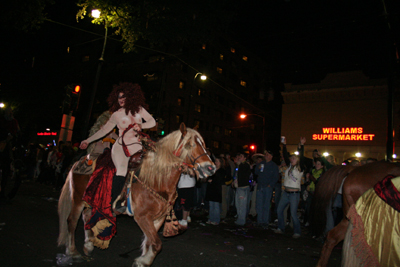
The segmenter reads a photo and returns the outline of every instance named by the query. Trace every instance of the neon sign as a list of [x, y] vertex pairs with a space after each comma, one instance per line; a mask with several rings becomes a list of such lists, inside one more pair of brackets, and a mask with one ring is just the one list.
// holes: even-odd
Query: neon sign
[[38, 132], [37, 135], [40, 136], [56, 136], [57, 134], [57, 132]]
[[322, 128], [322, 134], [313, 134], [312, 137], [313, 140], [318, 140], [325, 141], [323, 140], [334, 141], [368, 141], [372, 141], [375, 136], [375, 134], [365, 134], [363, 128], [361, 127], [347, 127], [345, 128]]

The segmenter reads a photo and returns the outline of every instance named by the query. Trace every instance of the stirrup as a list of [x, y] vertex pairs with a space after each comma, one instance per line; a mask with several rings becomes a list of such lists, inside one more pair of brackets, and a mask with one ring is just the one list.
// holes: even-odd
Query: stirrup
[[126, 213], [127, 206], [122, 206], [122, 204], [124, 201], [119, 195], [116, 200], [114, 202], [112, 207], [113, 215], [115, 214], [115, 216], [118, 215]]

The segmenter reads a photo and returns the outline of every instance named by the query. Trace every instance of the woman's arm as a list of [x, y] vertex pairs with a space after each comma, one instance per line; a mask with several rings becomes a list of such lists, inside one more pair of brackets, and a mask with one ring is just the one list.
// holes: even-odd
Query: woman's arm
[[94, 141], [101, 138], [106, 135], [113, 130], [116, 125], [116, 122], [113, 114], [104, 126], [98, 131], [90, 137], [85, 140], [82, 141], [80, 145], [81, 150], [82, 149], [86, 149], [89, 144]]
[[152, 127], [156, 126], [156, 122], [154, 118], [143, 108], [141, 106], [139, 113], [141, 116], [146, 122], [141, 124], [141, 128], [143, 129], [154, 128]]

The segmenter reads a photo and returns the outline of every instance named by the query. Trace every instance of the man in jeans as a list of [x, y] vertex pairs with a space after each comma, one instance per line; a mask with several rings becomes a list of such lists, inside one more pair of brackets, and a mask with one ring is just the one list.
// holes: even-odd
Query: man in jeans
[[235, 201], [237, 212], [237, 219], [234, 224], [242, 226], [246, 223], [246, 218], [248, 207], [248, 202], [247, 200], [249, 196], [250, 190], [249, 178], [251, 173], [250, 165], [246, 162], [246, 158], [244, 153], [238, 153], [236, 157], [237, 157], [237, 167], [235, 171], [235, 179], [237, 179], [237, 187], [235, 197]]
[[255, 170], [255, 174], [258, 175], [257, 188], [256, 211], [257, 209], [257, 222], [258, 226], [268, 229], [269, 220], [270, 216], [270, 208], [273, 190], [279, 178], [279, 169], [276, 163], [272, 162], [273, 154], [271, 151], [267, 150], [265, 152], [265, 159], [256, 165]]

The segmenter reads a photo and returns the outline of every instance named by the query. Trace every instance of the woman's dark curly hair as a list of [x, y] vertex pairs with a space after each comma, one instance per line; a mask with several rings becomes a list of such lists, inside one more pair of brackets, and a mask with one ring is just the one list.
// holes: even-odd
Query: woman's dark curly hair
[[107, 100], [109, 107], [109, 111], [113, 113], [121, 108], [118, 102], [118, 95], [122, 92], [126, 98], [124, 107], [127, 116], [130, 110], [133, 115], [139, 111], [141, 106], [148, 111], [148, 106], [145, 102], [145, 98], [143, 92], [138, 84], [135, 84], [127, 82], [121, 82], [117, 85], [114, 85], [112, 91], [109, 96]]

